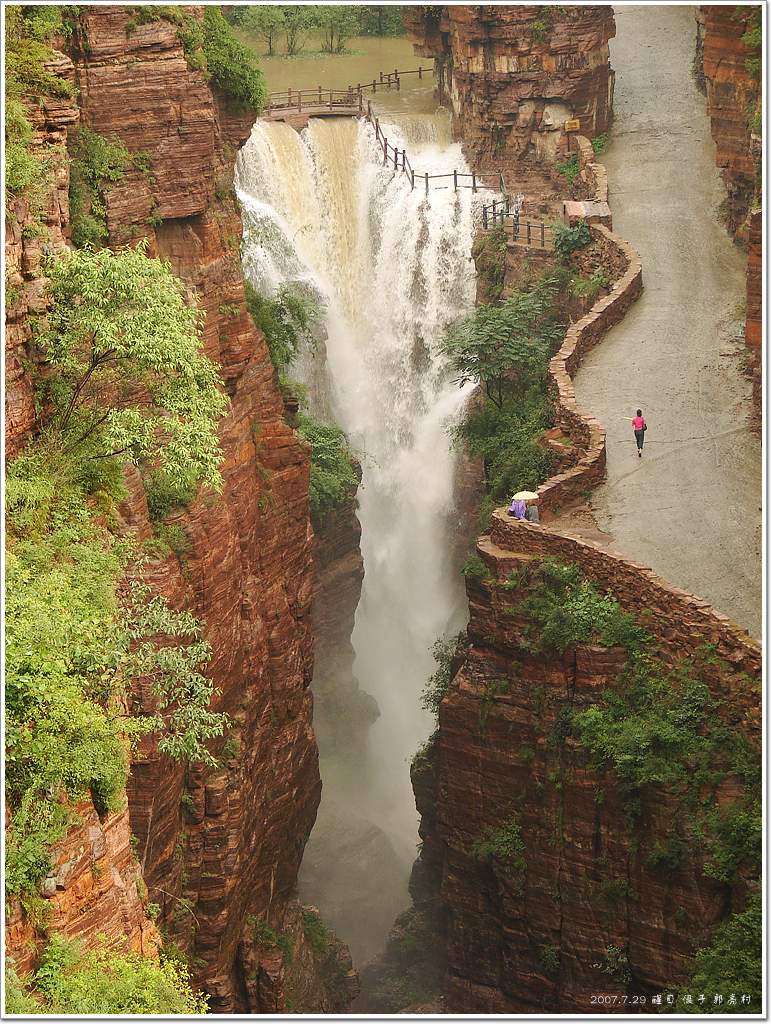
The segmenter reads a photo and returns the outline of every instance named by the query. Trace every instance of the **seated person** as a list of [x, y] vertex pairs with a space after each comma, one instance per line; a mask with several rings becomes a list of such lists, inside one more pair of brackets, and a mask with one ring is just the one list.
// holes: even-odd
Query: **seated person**
[[523, 500], [513, 499], [507, 513], [520, 520], [524, 520], [526, 516], [526, 502]]

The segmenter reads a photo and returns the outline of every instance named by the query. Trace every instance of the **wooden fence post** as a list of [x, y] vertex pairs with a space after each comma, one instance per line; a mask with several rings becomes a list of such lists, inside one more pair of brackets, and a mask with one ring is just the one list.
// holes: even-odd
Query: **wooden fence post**
[[411, 183], [411, 189], [414, 190], [415, 184], [415, 174], [413, 169], [410, 169]]
[[472, 172], [472, 190], [474, 193], [477, 191], [476, 180], [476, 176], [475, 172]]
[[429, 176], [427, 172], [425, 174], [425, 189], [426, 195], [428, 195], [429, 189]]
[[454, 191], [457, 192], [458, 185], [457, 178], [457, 171], [455, 168], [453, 172], [454, 186]]
[[423, 69], [422, 66], [419, 66], [418, 71], [419, 79], [422, 79], [422, 73]]

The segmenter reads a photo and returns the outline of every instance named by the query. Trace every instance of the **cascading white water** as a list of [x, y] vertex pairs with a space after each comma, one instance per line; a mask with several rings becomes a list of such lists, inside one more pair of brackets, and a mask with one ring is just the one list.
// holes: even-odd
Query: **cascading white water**
[[[407, 177], [384, 165], [370, 125], [350, 119], [315, 120], [301, 134], [280, 123], [258, 123], [238, 158], [237, 185], [245, 222], [244, 268], [251, 282], [265, 293], [288, 281], [305, 282], [323, 298], [326, 318], [326, 374], [329, 408], [362, 456], [363, 476], [358, 499], [365, 575], [353, 636], [356, 674], [363, 688], [376, 698], [382, 714], [369, 733], [368, 764], [361, 766], [359, 793], [362, 811], [386, 832], [407, 866], [415, 856], [416, 820], [408, 761], [432, 729], [431, 717], [420, 709], [420, 692], [435, 667], [430, 650], [436, 638], [458, 630], [466, 620], [463, 591], [453, 558], [455, 456], [447, 433], [469, 394], [452, 383], [437, 345], [447, 325], [473, 305], [475, 286], [472, 252], [474, 198], [469, 190], [411, 188]], [[449, 141], [446, 115], [408, 118], [401, 136], [397, 125], [388, 127], [389, 141], [401, 148], [406, 145], [414, 168], [430, 174], [466, 169], [459, 147]], [[295, 374], [310, 378], [314, 373], [306, 357]]]

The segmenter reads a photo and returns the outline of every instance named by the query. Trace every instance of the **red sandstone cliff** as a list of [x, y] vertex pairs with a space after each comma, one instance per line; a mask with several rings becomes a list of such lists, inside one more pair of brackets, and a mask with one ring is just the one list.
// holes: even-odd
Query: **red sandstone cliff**
[[407, 7], [404, 22], [418, 54], [436, 59], [441, 99], [451, 102], [455, 117], [455, 128], [473, 162], [480, 163], [491, 157], [552, 159], [563, 136], [564, 121], [576, 118], [582, 134], [592, 137], [607, 131], [612, 115], [613, 73], [609, 66], [608, 41], [615, 33], [612, 7], [451, 5], [443, 7]]
[[762, 49], [752, 41], [751, 28], [759, 23], [761, 8], [751, 6], [707, 6], [700, 7], [698, 16], [697, 71], [700, 64], [706, 91], [712, 134], [716, 147], [716, 160], [726, 187], [725, 217], [729, 232], [748, 249], [746, 325], [745, 334], [754, 381], [753, 399], [756, 410], [760, 411], [761, 397], [762, 271], [762, 180], [760, 120], [756, 115], [760, 102], [760, 64]]
[[[194, 983], [209, 992], [213, 1012], [282, 1012], [290, 999], [295, 1010], [340, 1010], [349, 1003], [356, 980], [344, 947], [332, 942], [322, 958], [305, 941], [300, 914], [293, 897], [304, 846], [314, 821], [320, 794], [317, 747], [311, 723], [312, 649], [310, 611], [313, 584], [307, 448], [287, 423], [266, 345], [247, 314], [239, 255], [241, 221], [231, 185], [235, 152], [249, 134], [250, 118], [232, 113], [199, 71], [189, 68], [174, 24], [163, 19], [131, 27], [125, 7], [82, 8], [71, 51], [83, 125], [148, 155], [148, 171], [132, 169], [106, 195], [110, 245], [148, 236], [151, 252], [168, 260], [205, 312], [204, 349], [220, 366], [232, 404], [221, 430], [224, 488], [221, 496], [206, 496], [168, 519], [183, 528], [190, 546], [182, 561], [173, 555], [149, 565], [150, 586], [200, 618], [214, 653], [208, 671], [218, 691], [217, 710], [226, 710], [233, 722], [219, 770], [185, 769], [146, 745], [132, 769], [128, 790], [131, 829], [139, 840], [137, 852], [150, 900], [161, 905], [160, 928], [190, 955]], [[109, 933], [124, 931], [134, 945], [145, 924], [136, 893], [136, 869], [106, 875], [112, 884], [91, 887], [88, 916], [78, 893], [55, 924], [72, 935], [91, 936], [91, 916]], [[29, 336], [24, 303], [32, 309], [45, 283], [37, 276], [11, 311], [9, 452], [16, 452], [34, 421], [32, 386], [19, 359]], [[131, 496], [121, 511], [126, 525], [144, 540], [153, 532], [140, 476], [128, 475]], [[45, 113], [45, 130], [60, 149], [79, 112], [70, 102]], [[63, 163], [50, 221], [57, 244], [67, 232], [67, 172]], [[256, 922], [267, 922], [295, 946], [294, 966], [284, 965], [280, 952], [268, 946]], [[13, 270], [34, 265], [35, 251], [15, 230], [10, 237]], [[126, 816], [104, 827], [121, 838], [115, 861], [131, 862]], [[115, 897], [114, 885], [135, 893], [130, 907]], [[67, 839], [82, 846], [82, 834]]]
[[[749, 876], [741, 872], [732, 886], [717, 882], [704, 872], [707, 847], [698, 841], [667, 871], [651, 857], [675, 835], [689, 836], [690, 818], [678, 788], [652, 784], [642, 788], [639, 816], [634, 818], [613, 772], [599, 772], [578, 740], [564, 726], [566, 713], [590, 707], [617, 683], [626, 655], [622, 649], [580, 644], [561, 657], [532, 653], [529, 620], [521, 605], [530, 588], [502, 589], [510, 571], [525, 571], [539, 553], [575, 560], [595, 579], [601, 555], [582, 556], [579, 545], [529, 526], [520, 531], [500, 518], [478, 549], [493, 573], [489, 581], [469, 581], [469, 644], [440, 712], [440, 728], [429, 750], [413, 763], [413, 784], [422, 821], [422, 872], [447, 916], [445, 1003], [454, 1012], [609, 1012], [591, 1004], [592, 993], [646, 995], [673, 990], [689, 978], [693, 950], [707, 943], [716, 924], [745, 901]], [[713, 639], [734, 667], [713, 680], [716, 694], [727, 685], [726, 715], [757, 744], [760, 730], [755, 695], [739, 671], [743, 668], [759, 679], [760, 655], [753, 643], [731, 635], [694, 600], [667, 598], [653, 600], [651, 625], [668, 658], [695, 651], [699, 641]], [[521, 833], [521, 862], [480, 855], [475, 843], [515, 815]], [[624, 605], [635, 607], [639, 588], [635, 567], [609, 556], [606, 580]], [[728, 804], [740, 792], [737, 778], [728, 774], [718, 785], [718, 802]]]

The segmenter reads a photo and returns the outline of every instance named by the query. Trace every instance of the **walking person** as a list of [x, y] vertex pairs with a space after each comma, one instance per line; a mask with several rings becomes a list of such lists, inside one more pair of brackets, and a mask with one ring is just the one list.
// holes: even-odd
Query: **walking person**
[[636, 440], [638, 455], [641, 458], [643, 450], [645, 432], [647, 429], [647, 425], [643, 416], [641, 409], [637, 409], [636, 416], [632, 418], [632, 424]]

